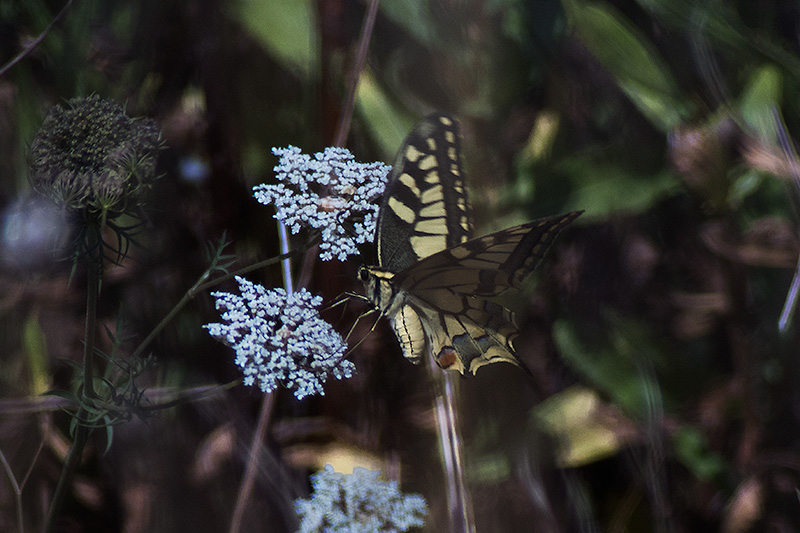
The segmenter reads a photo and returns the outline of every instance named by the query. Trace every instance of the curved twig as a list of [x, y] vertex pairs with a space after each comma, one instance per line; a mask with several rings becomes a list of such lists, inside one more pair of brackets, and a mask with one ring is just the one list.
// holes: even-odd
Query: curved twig
[[68, 0], [67, 2], [47, 27], [43, 30], [41, 34], [16, 56], [4, 65], [0, 70], [0, 78], [17, 63], [27, 56], [29, 54], [40, 44], [55, 25], [59, 22], [73, 2], [73, 0]]

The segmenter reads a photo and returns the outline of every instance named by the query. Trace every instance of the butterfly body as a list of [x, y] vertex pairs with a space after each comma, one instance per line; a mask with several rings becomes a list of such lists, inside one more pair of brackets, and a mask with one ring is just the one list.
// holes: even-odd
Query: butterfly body
[[502, 361], [517, 364], [512, 342], [516, 334], [512, 313], [501, 306], [483, 298], [496, 296], [511, 287], [519, 287], [524, 277], [534, 269], [557, 234], [581, 213], [575, 212], [541, 219], [472, 240], [470, 208], [461, 171], [459, 140], [455, 122], [449, 116], [438, 114], [427, 117], [414, 128], [401, 149], [389, 180], [380, 211], [376, 236], [376, 266], [363, 266], [359, 273], [370, 302], [390, 323], [406, 358], [416, 363], [429, 352], [441, 367], [474, 374], [482, 365]]

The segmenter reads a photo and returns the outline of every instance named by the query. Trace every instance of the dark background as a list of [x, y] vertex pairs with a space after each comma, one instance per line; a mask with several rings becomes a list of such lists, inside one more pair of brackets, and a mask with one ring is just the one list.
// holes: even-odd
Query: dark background
[[[794, 531], [800, 522], [797, 321], [780, 334], [777, 325], [797, 261], [797, 176], [777, 138], [800, 131], [798, 6], [789, 0], [718, 2], [652, 0], [604, 2], [509, 0], [382, 1], [346, 144], [359, 160], [390, 162], [415, 120], [437, 109], [461, 120], [465, 161], [478, 235], [562, 211], [584, 209], [586, 214], [562, 234], [526, 290], [507, 297], [521, 330], [516, 351], [534, 372], [533, 385], [511, 365], [490, 366], [461, 383], [460, 421], [477, 531], [559, 530], [564, 531]], [[21, 246], [9, 236], [11, 214], [31, 214], [26, 150], [51, 105], [94, 93], [123, 103], [131, 116], [152, 116], [164, 132], [159, 171], [130, 257], [105, 273], [99, 308], [101, 323], [112, 330], [124, 322], [123, 359], [169, 311], [205, 267], [204, 245], [226, 233], [241, 266], [273, 256], [279, 250], [273, 211], [252, 199], [251, 186], [273, 180], [271, 147], [293, 144], [312, 154], [333, 143], [367, 4], [348, 0], [144, 0], [77, 0], [39, 46], [0, 78], [0, 208], [4, 213], [0, 279], [0, 449], [18, 481], [28, 475], [22, 493], [26, 530], [39, 528], [68, 443], [68, 416], [35, 399], [50, 388], [73, 389], [71, 361], [81, 361], [86, 276], [36, 246]], [[291, 532], [297, 527], [292, 501], [309, 495], [308, 475], [328, 463], [344, 469], [358, 463], [400, 480], [404, 491], [423, 493], [431, 508], [428, 531], [446, 530], [447, 512], [427, 371], [404, 360], [391, 332], [382, 324], [352, 353], [358, 376], [326, 385], [326, 395], [298, 402], [288, 391], [278, 391], [246, 530]], [[262, 395], [255, 389], [239, 388], [115, 427], [108, 453], [104, 431], [98, 433], [76, 478], [61, 523], [65, 531], [224, 531], [230, 519]], [[231, 351], [208, 336], [200, 325], [218, 320], [210, 295], [202, 294], [184, 309], [149, 349], [157, 363], [139, 378], [141, 386], [157, 390], [228, 382], [238, 376]], [[12, 59], [55, 18], [63, 2], [0, 0], [0, 63]], [[360, 290], [355, 274], [359, 261], [321, 263], [311, 258], [309, 289], [330, 301], [345, 290]], [[0, 476], [0, 531], [18, 529], [12, 483]], [[277, 266], [247, 275], [270, 288], [283, 285]], [[360, 308], [324, 315], [345, 333]], [[30, 231], [55, 231], [33, 218]], [[353, 335], [358, 341], [369, 333], [367, 323]]]

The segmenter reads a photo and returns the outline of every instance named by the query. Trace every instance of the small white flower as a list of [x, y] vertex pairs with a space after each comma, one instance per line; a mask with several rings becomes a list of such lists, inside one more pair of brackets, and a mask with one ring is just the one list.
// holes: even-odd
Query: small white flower
[[344, 262], [348, 256], [358, 254], [357, 245], [373, 241], [380, 202], [391, 167], [380, 162], [368, 163], [358, 163], [346, 148], [328, 148], [312, 157], [302, 153], [298, 147], [290, 146], [286, 148], [273, 148], [273, 153], [281, 158], [274, 170], [279, 183], [271, 185], [263, 184], [254, 187], [254, 196], [262, 205], [274, 204], [277, 210], [275, 218], [281, 221], [295, 234], [305, 227], [321, 230], [320, 256], [321, 260], [329, 260], [335, 257]]
[[294, 395], [299, 399], [315, 394], [324, 395], [323, 385], [329, 375], [337, 379], [349, 378], [356, 372], [352, 361], [342, 359], [347, 347], [341, 336], [326, 322], [320, 318], [317, 309], [323, 299], [303, 289], [291, 294], [280, 288], [268, 290], [237, 275], [241, 295], [219, 292], [211, 293], [216, 299], [216, 308], [221, 311], [223, 323], [212, 323], [202, 326], [214, 337], [232, 347], [236, 353], [235, 363], [242, 368], [245, 385], [252, 386], [258, 384], [264, 393], [272, 392], [281, 382], [286, 388], [295, 389]]
[[397, 482], [388, 482], [378, 479], [380, 472], [357, 468], [349, 475], [334, 472], [332, 465], [326, 465], [324, 469], [311, 476], [314, 492], [309, 500], [299, 499], [295, 501], [295, 507], [301, 518], [301, 525], [298, 533], [320, 533], [331, 531], [354, 533], [379, 532], [397, 533], [406, 531], [413, 527], [420, 527], [424, 525], [424, 518], [427, 514], [427, 504], [421, 495], [405, 495], [399, 491]]

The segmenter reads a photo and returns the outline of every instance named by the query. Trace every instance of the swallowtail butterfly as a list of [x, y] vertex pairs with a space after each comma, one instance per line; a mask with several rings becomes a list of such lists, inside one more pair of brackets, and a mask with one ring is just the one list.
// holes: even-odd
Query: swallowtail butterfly
[[559, 232], [582, 213], [574, 212], [544, 218], [478, 238], [472, 238], [472, 220], [460, 159], [460, 141], [456, 122], [445, 114], [433, 114], [417, 124], [400, 149], [381, 204], [375, 238], [376, 266], [362, 266], [359, 272], [368, 300], [390, 323], [406, 358], [416, 363], [429, 352], [441, 368], [474, 373], [483, 365], [503, 361], [517, 364], [512, 343], [517, 333], [511, 312], [498, 304], [483, 299], [498, 295], [511, 287], [519, 287], [522, 281], [537, 265]]

